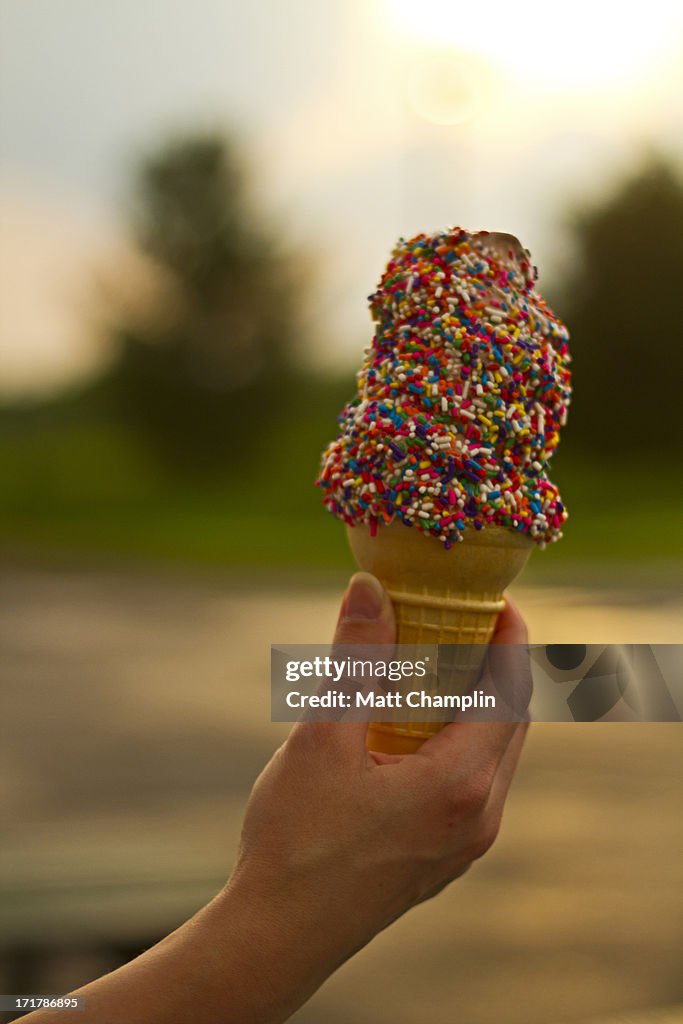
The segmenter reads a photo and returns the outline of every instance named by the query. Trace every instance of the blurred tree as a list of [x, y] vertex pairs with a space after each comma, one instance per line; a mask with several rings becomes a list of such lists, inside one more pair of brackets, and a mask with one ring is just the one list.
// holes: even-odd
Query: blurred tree
[[291, 351], [301, 290], [292, 261], [284, 251], [274, 230], [265, 230], [248, 204], [243, 174], [232, 146], [221, 136], [212, 134], [179, 139], [150, 157], [140, 169], [134, 219], [135, 235], [144, 250], [158, 266], [167, 284], [160, 308], [146, 325], [121, 323], [116, 330], [122, 354], [107, 383], [129, 422], [136, 422], [167, 459], [180, 468], [215, 471], [247, 459], [265, 430], [271, 430], [288, 392], [287, 379], [292, 367]]
[[605, 450], [616, 455], [649, 454], [653, 459], [668, 451], [677, 459], [681, 438], [680, 388], [683, 377], [683, 330], [678, 323], [676, 309], [683, 279], [683, 185], [674, 168], [661, 158], [650, 158], [641, 169], [603, 204], [576, 217], [573, 224], [577, 246], [576, 268], [557, 304], [571, 331], [575, 388], [568, 433], [571, 445], [587, 450]]

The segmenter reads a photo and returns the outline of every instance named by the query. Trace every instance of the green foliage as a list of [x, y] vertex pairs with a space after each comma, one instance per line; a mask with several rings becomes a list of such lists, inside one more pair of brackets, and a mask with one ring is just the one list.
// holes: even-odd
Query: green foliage
[[142, 445], [138, 433], [95, 402], [66, 403], [24, 415], [0, 413], [0, 529], [0, 548], [17, 552], [52, 552], [69, 557], [138, 558], [152, 562], [180, 562], [235, 566], [260, 566], [263, 570], [294, 565], [315, 569], [352, 565], [341, 524], [323, 509], [321, 495], [314, 486], [321, 450], [336, 431], [336, 414], [352, 391], [352, 376], [324, 381], [301, 377], [295, 386], [294, 401], [306, 400], [307, 416], [291, 415], [283, 419], [256, 451], [254, 460], [240, 472], [214, 477], [188, 477], [160, 464], [155, 448]]
[[[0, 479], [0, 549], [22, 555], [39, 553], [42, 561], [50, 554], [70, 558], [126, 559], [154, 563], [179, 563], [272, 571], [296, 566], [296, 573], [353, 568], [342, 525], [323, 509], [320, 494], [313, 486], [320, 449], [335, 431], [333, 409], [339, 406], [349, 386], [310, 388], [318, 397], [307, 420], [292, 417], [283, 426], [278, 445], [271, 444], [247, 473], [201, 483], [161, 472], [151, 452], [141, 449], [138, 437], [119, 423], [55, 418], [49, 430], [0, 431], [0, 461], [6, 469]], [[610, 459], [603, 467], [560, 456], [554, 475], [571, 510], [563, 541], [533, 555], [525, 579], [540, 578], [558, 585], [576, 582], [613, 586], [637, 573], [639, 564], [656, 579], [680, 573], [683, 558], [682, 483], [672, 476], [662, 488], [663, 463], [650, 463], [639, 472], [639, 489], [634, 492], [629, 464]], [[657, 493], [658, 529], [650, 528], [652, 495]]]
[[[577, 217], [574, 223], [577, 253], [574, 273], [558, 305], [570, 328], [573, 354], [574, 396], [566, 444], [590, 457], [615, 453], [640, 459], [666, 451], [678, 459], [681, 441], [680, 382], [683, 377], [683, 334], [676, 311], [683, 279], [683, 183], [673, 168], [662, 160], [651, 160], [605, 202]], [[633, 464], [634, 489], [638, 487], [639, 464]]]

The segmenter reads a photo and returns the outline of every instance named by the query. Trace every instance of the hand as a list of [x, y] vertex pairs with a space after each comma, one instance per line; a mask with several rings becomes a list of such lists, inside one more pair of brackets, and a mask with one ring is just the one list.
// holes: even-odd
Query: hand
[[[526, 724], [462, 722], [448, 725], [415, 754], [401, 757], [367, 752], [365, 745], [366, 723], [299, 723], [257, 780], [247, 809], [238, 863], [227, 893], [257, 896], [282, 934], [283, 943], [298, 950], [303, 962], [302, 974], [315, 984], [303, 998], [348, 957], [409, 908], [435, 895], [488, 850], [497, 835], [506, 796], [523, 745]], [[390, 601], [376, 578], [360, 572], [353, 578], [344, 598], [335, 637], [335, 643], [394, 643], [395, 625]], [[493, 644], [526, 644], [526, 625], [509, 601], [496, 628]]]

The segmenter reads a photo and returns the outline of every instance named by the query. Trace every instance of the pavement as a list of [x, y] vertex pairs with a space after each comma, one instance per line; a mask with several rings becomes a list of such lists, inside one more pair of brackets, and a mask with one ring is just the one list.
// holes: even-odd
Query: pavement
[[[103, 950], [132, 949], [176, 925], [214, 893], [230, 870], [245, 801], [253, 780], [288, 728], [269, 722], [269, 643], [325, 642], [331, 634], [339, 599], [339, 588], [297, 581], [257, 585], [215, 576], [57, 568], [44, 570], [12, 567], [3, 572], [0, 595], [0, 947], [8, 954], [37, 945], [54, 953], [40, 979], [40, 991], [64, 991], [102, 969]], [[649, 1013], [658, 1006], [667, 1024], [683, 999], [681, 971], [683, 856], [681, 725], [675, 724], [535, 724], [512, 794], [501, 836], [488, 856], [437, 899], [410, 912], [340, 970], [294, 1021], [298, 1024], [425, 1024], [546, 1024]], [[536, 643], [678, 642], [683, 601], [673, 589], [604, 590], [521, 586], [514, 591]]]

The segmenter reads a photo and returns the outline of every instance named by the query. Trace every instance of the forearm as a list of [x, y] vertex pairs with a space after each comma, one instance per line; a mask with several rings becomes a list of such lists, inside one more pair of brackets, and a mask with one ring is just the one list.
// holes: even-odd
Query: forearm
[[85, 1000], [85, 1011], [60, 1012], [38, 1011], [21, 1020], [31, 1024], [157, 1024], [243, 1024], [281, 1024], [320, 986], [335, 965], [326, 962], [309, 935], [301, 934], [306, 924], [293, 907], [288, 915], [236, 886], [229, 886], [214, 901], [169, 936], [130, 963], [76, 991]]
[[[282, 1024], [304, 1003], [339, 965], [413, 905], [436, 894], [489, 848], [498, 830], [505, 800], [524, 740], [524, 724], [462, 722], [448, 725], [413, 755], [385, 760], [367, 752], [365, 723], [299, 723], [263, 771], [253, 789], [246, 812], [237, 867], [229, 883], [216, 899], [170, 936], [131, 963], [81, 989], [86, 1011], [73, 1013], [41, 1011], [24, 1019], [30, 1024], [230, 1024]], [[358, 574], [345, 595], [335, 643], [394, 643], [395, 631], [390, 599], [373, 579]], [[526, 631], [519, 615], [509, 603], [499, 619], [493, 643], [527, 643]]]

